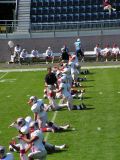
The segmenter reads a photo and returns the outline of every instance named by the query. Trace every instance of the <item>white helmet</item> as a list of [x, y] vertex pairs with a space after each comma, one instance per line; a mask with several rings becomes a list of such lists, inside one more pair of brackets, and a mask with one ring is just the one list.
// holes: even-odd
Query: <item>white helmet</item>
[[25, 119], [25, 120], [29, 125], [32, 120], [31, 116], [27, 116]]
[[36, 96], [32, 96], [31, 95], [30, 100], [32, 100], [32, 102], [36, 103], [37, 101], [37, 97]]
[[24, 126], [26, 122], [24, 118], [21, 117], [17, 119], [17, 122], [18, 126], [22, 127], [23, 126]]
[[77, 42], [80, 42], [80, 39], [78, 37]]
[[21, 127], [20, 131], [21, 133], [26, 135], [27, 134], [29, 133], [29, 127], [28, 126], [24, 126], [22, 127]]
[[15, 47], [14, 46], [14, 42], [12, 41], [8, 41], [8, 46], [11, 48]]
[[0, 159], [1, 159], [6, 156], [6, 148], [4, 146], [0, 146]]
[[29, 128], [34, 128], [35, 131], [38, 127], [38, 123], [36, 121], [32, 121], [29, 126]]

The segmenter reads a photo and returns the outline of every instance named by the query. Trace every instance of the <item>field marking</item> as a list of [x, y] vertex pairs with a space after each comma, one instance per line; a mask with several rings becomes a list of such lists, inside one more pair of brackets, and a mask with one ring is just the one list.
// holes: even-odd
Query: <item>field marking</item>
[[1, 81], [0, 79], [0, 83], [9, 82], [11, 83], [16, 81], [16, 79], [2, 79]]
[[1, 76], [0, 79], [1, 79], [7, 75], [9, 73], [7, 72]]
[[7, 69], [1, 70], [0, 71], [1, 72], [22, 72], [35, 71], [46, 71], [48, 69], [46, 68], [33, 68], [29, 69], [9, 69], [5, 70]]
[[[48, 69], [46, 68], [33, 68], [29, 69], [11, 69], [5, 70], [7, 69], [1, 70], [0, 71], [1, 72], [22, 72], [35, 71], [45, 71]], [[108, 66], [81, 66], [83, 70], [84, 69], [98, 69], [111, 68], [120, 68], [120, 65], [112, 65]]]
[[[53, 116], [51, 120], [53, 123], [55, 121], [58, 111], [55, 111]], [[48, 135], [49, 137], [50, 132], [47, 132], [47, 133], [45, 137], [45, 141], [49, 140], [48, 139]]]

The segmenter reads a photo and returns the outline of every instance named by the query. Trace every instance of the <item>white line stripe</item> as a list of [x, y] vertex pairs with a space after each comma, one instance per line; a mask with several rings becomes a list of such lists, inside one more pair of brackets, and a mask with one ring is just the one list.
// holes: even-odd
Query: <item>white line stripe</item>
[[7, 72], [1, 76], [0, 79], [1, 79], [7, 75], [9, 73]]
[[[33, 68], [29, 69], [11, 69], [5, 70], [7, 69], [1, 70], [0, 71], [1, 72], [22, 72], [35, 71], [45, 71], [48, 69], [46, 68]], [[109, 66], [82, 66], [82, 69], [97, 69], [110, 68], [120, 68], [120, 65], [111, 65]]]
[[[54, 122], [56, 118], [58, 111], [55, 111], [51, 121]], [[49, 137], [50, 132], [47, 132], [46, 136], [45, 137], [45, 141], [49, 140], [48, 139], [48, 135]]]
[[7, 69], [3, 70], [0, 70], [0, 72], [21, 72], [34, 71], [44, 71], [48, 69], [46, 68], [33, 68], [29, 69], [11, 69], [5, 70]]

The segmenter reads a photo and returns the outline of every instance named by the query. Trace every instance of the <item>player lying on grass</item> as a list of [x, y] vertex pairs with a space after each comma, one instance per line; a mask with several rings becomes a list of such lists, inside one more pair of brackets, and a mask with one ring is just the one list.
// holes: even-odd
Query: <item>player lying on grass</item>
[[[30, 123], [32, 120], [33, 119], [29, 116], [28, 116], [25, 118], [21, 117], [19, 118], [8, 127], [13, 127], [17, 129], [19, 132], [20, 133], [22, 133], [25, 129], [25, 133], [29, 139], [30, 135], [29, 137], [29, 127]], [[65, 125], [58, 125], [50, 121], [48, 122], [46, 122], [45, 126], [40, 128], [40, 130], [44, 131], [42, 132], [48, 132], [46, 131], [52, 132], [56, 132], [65, 131], [69, 129], [70, 127], [70, 125], [69, 124]], [[38, 123], [36, 120], [36, 124], [38, 127]]]
[[[30, 143], [33, 141], [30, 139], [34, 139], [32, 137], [36, 137], [33, 135], [37, 134], [38, 135], [42, 135], [40, 136], [42, 140], [41, 144], [42, 143], [41, 145], [45, 145], [44, 146], [48, 153], [51, 153], [62, 150], [66, 148], [66, 145], [65, 144], [61, 145], [54, 145], [47, 142], [43, 139], [43, 136], [41, 130], [39, 130], [38, 125], [39, 124], [34, 121], [33, 120], [30, 124], [29, 129], [30, 134], [31, 134], [31, 138], [29, 139], [27, 139], [26, 135], [28, 131], [27, 129], [23, 130], [22, 130], [21, 134], [14, 138], [13, 139], [10, 143], [9, 148], [10, 152], [11, 151], [19, 152], [20, 154], [21, 160], [22, 160], [22, 158], [23, 156], [25, 160], [26, 160], [26, 154], [28, 150], [32, 147], [31, 145], [27, 144], [28, 142]], [[16, 144], [16, 139], [19, 142], [17, 143]], [[35, 147], [34, 145], [33, 148]]]
[[[20, 147], [19, 145], [20, 156], [21, 160], [31, 160], [36, 159], [45, 160], [47, 155], [47, 152], [43, 143], [44, 138], [43, 134], [41, 130], [39, 130], [38, 125], [36, 128], [35, 121], [31, 121], [29, 127], [29, 132], [30, 136], [28, 139], [26, 135], [28, 131], [27, 129], [21, 130], [23, 131], [19, 134], [18, 139], [19, 137], [19, 141]], [[10, 143], [11, 146], [14, 147], [15, 147], [14, 144]], [[30, 154], [29, 152], [27, 156], [26, 157], [26, 153], [30, 150]]]

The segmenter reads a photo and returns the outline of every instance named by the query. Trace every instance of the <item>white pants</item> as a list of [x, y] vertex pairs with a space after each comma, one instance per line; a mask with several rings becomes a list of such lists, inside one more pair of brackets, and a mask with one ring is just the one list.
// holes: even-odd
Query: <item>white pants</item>
[[42, 160], [45, 160], [47, 155], [47, 151], [45, 150], [41, 151], [36, 151], [28, 154], [29, 159], [30, 158]]
[[37, 119], [39, 127], [39, 128], [43, 127], [41, 128], [45, 127], [46, 123], [48, 119], [47, 114], [47, 112], [43, 112]]

